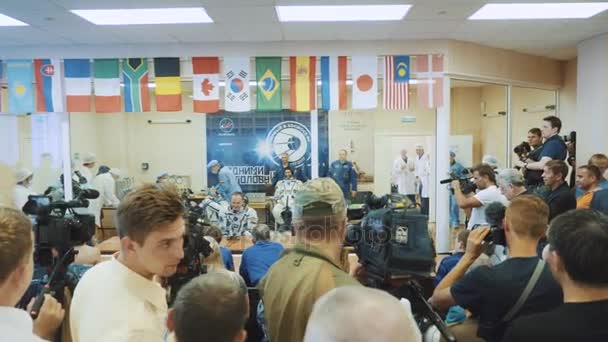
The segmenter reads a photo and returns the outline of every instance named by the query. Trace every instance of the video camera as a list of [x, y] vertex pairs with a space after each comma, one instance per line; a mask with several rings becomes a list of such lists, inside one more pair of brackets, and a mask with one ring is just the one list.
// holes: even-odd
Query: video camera
[[170, 287], [169, 294], [169, 304], [173, 303], [179, 290], [184, 285], [194, 278], [207, 272], [206, 268], [202, 263], [202, 259], [209, 256], [213, 252], [208, 241], [204, 238], [203, 227], [205, 212], [205, 208], [195, 205], [190, 205], [186, 194], [185, 200], [187, 211], [186, 217], [187, 221], [187, 226], [186, 235], [183, 242], [184, 256], [177, 267], [176, 273], [167, 279], [167, 283]]
[[532, 150], [532, 149], [529, 143], [525, 141], [523, 141], [518, 145], [514, 147], [513, 152], [518, 155], [519, 159], [523, 161], [527, 159], [529, 154]]
[[[460, 184], [460, 188], [463, 194], [467, 195], [476, 191], [477, 187], [475, 183], [470, 179], [473, 177], [470, 169], [466, 168], [462, 172], [460, 176], [452, 175], [447, 179], [440, 180], [440, 184], [448, 184], [455, 180], [458, 180]], [[450, 189], [453, 195], [454, 191], [455, 190]]]
[[[504, 229], [503, 225], [503, 221], [505, 216], [506, 208], [502, 203], [498, 202], [492, 202], [486, 207], [485, 212], [485, 217], [487, 224], [490, 229], [490, 233], [485, 237], [484, 241], [489, 244], [493, 245], [497, 245], [506, 246], [506, 238]], [[485, 225], [474, 225], [471, 229], [475, 229], [481, 226], [487, 226]]]
[[[366, 285], [384, 290], [400, 298], [407, 298], [412, 304], [412, 310], [420, 328], [423, 333], [432, 325], [438, 329], [447, 341], [455, 341], [454, 336], [450, 333], [442, 319], [427, 303], [423, 289], [418, 282], [432, 285], [432, 273], [435, 267], [435, 252], [433, 242], [429, 236], [427, 224], [428, 219], [427, 215], [421, 215], [419, 209], [404, 208], [400, 209], [395, 208], [388, 195], [380, 197], [370, 195], [367, 199], [365, 205], [365, 215], [359, 225], [348, 225], [346, 243], [353, 246], [366, 275]], [[394, 284], [396, 279], [401, 284], [396, 288]]]

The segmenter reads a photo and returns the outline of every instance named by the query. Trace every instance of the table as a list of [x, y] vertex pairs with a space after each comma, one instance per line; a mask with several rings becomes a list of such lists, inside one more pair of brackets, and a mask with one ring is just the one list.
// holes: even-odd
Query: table
[[[247, 248], [253, 245], [252, 238], [243, 236], [235, 239], [228, 239], [224, 238], [221, 243], [221, 245], [229, 248], [233, 253], [240, 254]], [[120, 250], [120, 242], [119, 237], [115, 236], [102, 242], [96, 247], [100, 249], [102, 254], [113, 254]], [[295, 237], [287, 235], [283, 235], [277, 234], [273, 241], [281, 243], [286, 248], [292, 248], [295, 244]]]

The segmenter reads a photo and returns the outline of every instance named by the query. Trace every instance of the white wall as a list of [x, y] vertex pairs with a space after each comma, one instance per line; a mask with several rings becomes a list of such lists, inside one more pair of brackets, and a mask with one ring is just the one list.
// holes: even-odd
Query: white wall
[[559, 116], [562, 121], [564, 132], [569, 132], [575, 130], [577, 110], [577, 58], [562, 63], [562, 70], [564, 77], [563, 85], [560, 89], [559, 98]]

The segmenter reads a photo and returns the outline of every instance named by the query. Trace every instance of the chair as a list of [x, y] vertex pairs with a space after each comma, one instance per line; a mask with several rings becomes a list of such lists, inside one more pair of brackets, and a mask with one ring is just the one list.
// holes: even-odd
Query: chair
[[262, 342], [264, 335], [262, 330], [259, 326], [257, 322], [257, 307], [260, 300], [260, 295], [258, 289], [254, 287], [248, 287], [249, 303], [249, 318], [245, 328], [247, 332], [247, 342]]

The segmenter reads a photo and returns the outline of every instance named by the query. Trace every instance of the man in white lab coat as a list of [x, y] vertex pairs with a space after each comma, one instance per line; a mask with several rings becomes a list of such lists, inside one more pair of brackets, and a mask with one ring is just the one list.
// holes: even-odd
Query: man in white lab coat
[[421, 213], [425, 215], [429, 215], [429, 204], [430, 180], [430, 157], [425, 153], [424, 148], [421, 144], [416, 144], [416, 152], [417, 156], [415, 166], [416, 177], [418, 184], [419, 193], [421, 200]]
[[82, 158], [81, 164], [77, 166], [76, 170], [79, 171], [82, 176], [86, 179], [86, 183], [80, 185], [84, 188], [89, 188], [92, 184], [94, 177], [94, 169], [97, 162], [95, 154], [91, 153], [85, 153]]
[[33, 174], [31, 170], [23, 168], [16, 171], [15, 176], [16, 184], [13, 190], [13, 202], [16, 208], [21, 211], [23, 210], [23, 206], [28, 202], [28, 196], [37, 194], [31, 189], [31, 187], [33, 180]]
[[120, 202], [116, 195], [115, 181], [120, 175], [120, 170], [113, 168], [111, 169], [106, 166], [100, 166], [98, 175], [94, 179], [91, 185], [91, 188], [97, 190], [100, 194], [98, 198], [90, 201], [89, 207], [95, 216], [95, 221], [97, 226], [100, 226], [101, 222], [101, 210], [103, 206], [117, 207]]
[[415, 165], [414, 161], [408, 158], [407, 154], [407, 150], [403, 149], [395, 160], [393, 164], [392, 174], [393, 182], [397, 187], [397, 192], [402, 195], [406, 195], [414, 204], [416, 201], [416, 184]]

